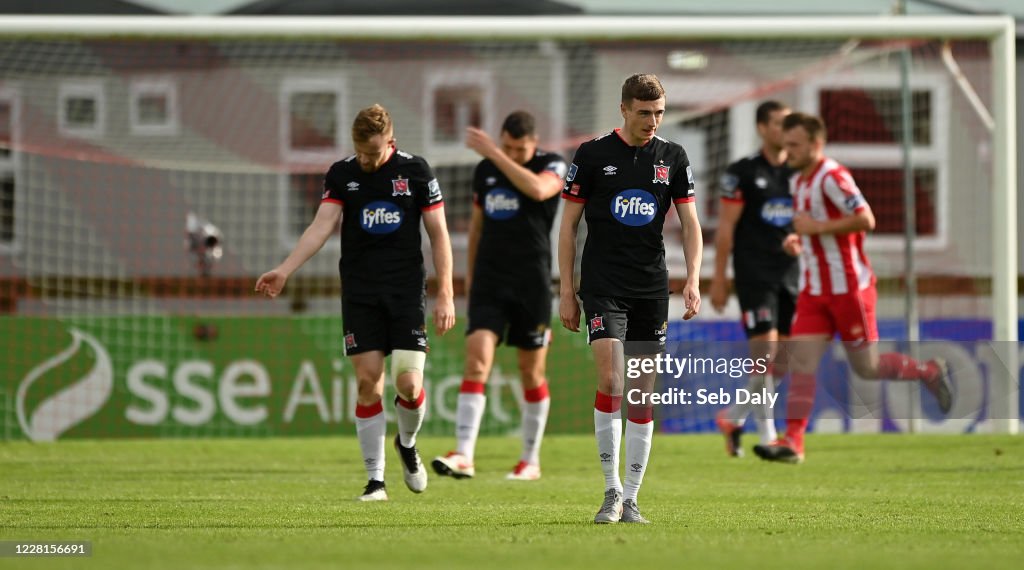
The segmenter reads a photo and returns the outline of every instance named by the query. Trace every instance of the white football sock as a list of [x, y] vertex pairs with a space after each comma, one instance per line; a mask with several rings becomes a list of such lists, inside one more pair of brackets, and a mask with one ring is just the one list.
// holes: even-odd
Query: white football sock
[[654, 421], [648, 421], [639, 424], [633, 421], [627, 421], [625, 430], [626, 440], [625, 456], [626, 460], [625, 473], [624, 500], [631, 499], [635, 501], [648, 465], [654, 429]]
[[[773, 409], [767, 401], [761, 404], [752, 406], [753, 414], [759, 435], [760, 443], [766, 445], [770, 444], [777, 439], [777, 435], [774, 423], [774, 418]], [[766, 390], [769, 395], [775, 393], [773, 376], [770, 374], [765, 374], [762, 378], [762, 385]], [[751, 389], [753, 394], [753, 382], [751, 382]], [[761, 387], [756, 388], [759, 392]]]
[[620, 407], [621, 397], [614, 397], [598, 393], [594, 413], [595, 433], [598, 446], [599, 458], [605, 481], [605, 489], [613, 488], [621, 492], [623, 488], [619, 475], [619, 450], [621, 441], [622, 425], [621, 411]]
[[525, 390], [524, 395], [525, 400], [522, 412], [522, 432], [523, 448], [520, 460], [535, 465], [539, 465], [539, 455], [550, 406], [550, 401], [547, 383], [533, 390]]
[[365, 468], [369, 479], [384, 481], [385, 459], [384, 451], [386, 428], [386, 420], [381, 403], [379, 400], [376, 404], [369, 406], [356, 405], [356, 429]]
[[421, 388], [420, 393], [415, 401], [411, 401], [405, 400], [400, 397], [396, 398], [396, 415], [401, 445], [407, 448], [415, 446], [416, 442], [416, 436], [422, 424], [426, 409], [425, 402], [425, 390]]
[[484, 394], [485, 383], [464, 379], [457, 400], [456, 424], [457, 452], [465, 456], [469, 462], [473, 462], [476, 443], [481, 423], [482, 417], [486, 407], [486, 398]]

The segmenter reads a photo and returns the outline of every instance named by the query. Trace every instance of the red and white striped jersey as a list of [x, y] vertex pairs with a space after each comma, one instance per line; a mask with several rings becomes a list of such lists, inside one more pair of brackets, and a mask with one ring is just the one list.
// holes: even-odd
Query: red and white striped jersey
[[[843, 294], [864, 289], [874, 284], [875, 278], [863, 248], [865, 233], [861, 231], [843, 234], [821, 234], [813, 236], [801, 236], [802, 243], [800, 283], [800, 290], [811, 295]], [[790, 179], [790, 190], [793, 195], [795, 212], [806, 212], [814, 219], [823, 221], [840, 218], [858, 212], [867, 207], [867, 203], [847, 169], [832, 159], [824, 158], [808, 178], [798, 173]]]

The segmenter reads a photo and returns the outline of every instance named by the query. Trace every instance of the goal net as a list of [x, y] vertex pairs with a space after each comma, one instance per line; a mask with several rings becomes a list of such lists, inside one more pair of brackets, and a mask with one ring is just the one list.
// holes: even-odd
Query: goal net
[[[342, 350], [337, 236], [291, 279], [284, 295], [273, 302], [253, 295], [254, 278], [282, 261], [316, 212], [327, 166], [352, 152], [349, 128], [356, 111], [377, 102], [390, 109], [400, 149], [427, 157], [440, 182], [454, 247], [457, 290], [465, 276], [473, 168], [480, 158], [462, 144], [465, 127], [475, 125], [495, 136], [505, 115], [520, 108], [536, 115], [542, 147], [570, 157], [580, 143], [620, 125], [619, 90], [624, 77], [636, 72], [656, 72], [667, 90], [667, 116], [658, 134], [684, 145], [693, 164], [705, 247], [702, 279], [710, 278], [718, 207], [717, 183], [727, 164], [759, 148], [753, 110], [768, 98], [823, 117], [829, 130], [828, 154], [849, 167], [878, 218], [867, 248], [879, 280], [879, 319], [883, 338], [899, 342], [907, 337], [900, 53], [909, 49], [912, 110], [910, 148], [916, 204], [913, 250], [921, 338], [966, 343], [987, 339], [1016, 341], [1016, 266], [1016, 230], [999, 214], [1014, 181], [1004, 124], [1013, 118], [1006, 96], [1005, 22], [1001, 19], [925, 20], [856, 20], [845, 34], [825, 21], [670, 20], [659, 22], [653, 31], [633, 21], [534, 19], [85, 19], [0, 19], [0, 298], [0, 422], [4, 439], [124, 436], [225, 436], [353, 433], [355, 375]], [[593, 364], [585, 340], [556, 324], [548, 369], [553, 401], [550, 433], [592, 430]], [[450, 435], [464, 355], [462, 329], [432, 342], [426, 374], [431, 405], [426, 432]], [[746, 351], [734, 298], [721, 315], [706, 300], [700, 319], [684, 324], [674, 299], [668, 340], [701, 344], [732, 343], [726, 353]], [[484, 432], [505, 434], [518, 428], [521, 396], [514, 352], [501, 348], [492, 376]], [[663, 430], [712, 431], [715, 407], [666, 410]], [[678, 222], [673, 213], [664, 229], [670, 272], [676, 285], [685, 277]]]

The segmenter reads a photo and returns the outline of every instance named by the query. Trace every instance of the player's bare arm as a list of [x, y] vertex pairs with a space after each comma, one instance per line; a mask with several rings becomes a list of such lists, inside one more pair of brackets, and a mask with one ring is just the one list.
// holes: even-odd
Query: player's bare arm
[[311, 257], [318, 252], [330, 237], [337, 229], [343, 210], [342, 205], [331, 202], [323, 202], [319, 207], [316, 215], [313, 221], [303, 233], [296, 245], [286, 259], [276, 268], [260, 276], [255, 286], [255, 291], [273, 299], [282, 291], [288, 278]]
[[864, 231], [872, 231], [875, 227], [875, 218], [869, 206], [865, 204], [852, 214], [835, 219], [827, 220], [816, 220], [805, 212], [799, 212], [794, 215], [793, 224], [795, 231], [802, 235], [841, 234]]
[[422, 217], [424, 226], [431, 242], [431, 248], [437, 282], [437, 295], [433, 315], [436, 331], [442, 335], [455, 326], [455, 313], [453, 297], [452, 272], [453, 265], [451, 244], [444, 214], [444, 207], [423, 211]]
[[[531, 199], [538, 201], [546, 200], [556, 195], [561, 191], [562, 185], [561, 179], [552, 173], [535, 173], [514, 160], [494, 142], [492, 138], [485, 132], [474, 127], [468, 127], [466, 133], [466, 146], [492, 162], [513, 184], [518, 190]], [[532, 157], [532, 153], [526, 157], [527, 162]], [[507, 139], [514, 142], [518, 139]]]
[[579, 222], [584, 212], [584, 204], [567, 200], [563, 202], [564, 209], [559, 233], [558, 250], [558, 261], [560, 273], [560, 291], [559, 314], [562, 325], [567, 329], [573, 332], [579, 332], [580, 314], [580, 307], [576, 297], [576, 293], [574, 285], [574, 273], [576, 253], [576, 239]]
[[683, 238], [682, 240], [687, 271], [686, 283], [682, 292], [686, 309], [683, 320], [689, 320], [698, 314], [701, 302], [699, 287], [699, 278], [702, 256], [703, 240], [695, 205], [693, 201], [675, 204], [681, 222]]
[[730, 200], [721, 200], [720, 205], [719, 221], [715, 237], [715, 261], [714, 272], [711, 284], [710, 291], [712, 306], [719, 314], [724, 310], [729, 294], [728, 283], [726, 277], [726, 269], [733, 249], [735, 228], [745, 206], [742, 202]]

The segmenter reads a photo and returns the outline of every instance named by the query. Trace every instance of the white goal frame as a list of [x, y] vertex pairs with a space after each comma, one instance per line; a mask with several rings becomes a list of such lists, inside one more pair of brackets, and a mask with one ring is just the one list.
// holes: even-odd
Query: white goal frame
[[[1011, 372], [1018, 373], [1017, 327], [1018, 313], [1018, 246], [1017, 233], [1015, 20], [1008, 16], [953, 16], [803, 17], [658, 17], [325, 17], [107, 16], [85, 17], [9, 16], [0, 18], [0, 36], [103, 37], [341, 37], [348, 39], [460, 39], [541, 41], [553, 39], [648, 40], [694, 39], [709, 40], [778, 39], [880, 39], [911, 38], [935, 40], [987, 40], [992, 57], [993, 175], [991, 244], [993, 261], [993, 334], [997, 354]], [[1016, 433], [1019, 427], [1018, 386], [1011, 386], [1005, 401], [991, 402], [996, 432]]]

